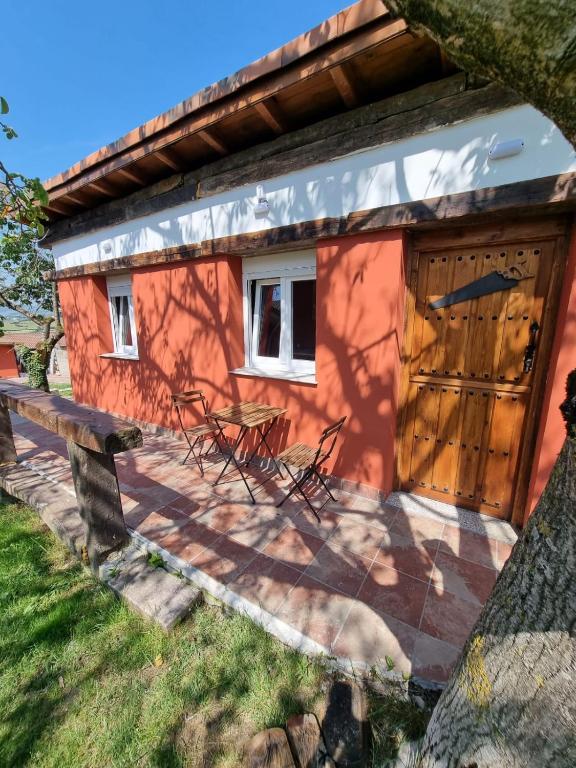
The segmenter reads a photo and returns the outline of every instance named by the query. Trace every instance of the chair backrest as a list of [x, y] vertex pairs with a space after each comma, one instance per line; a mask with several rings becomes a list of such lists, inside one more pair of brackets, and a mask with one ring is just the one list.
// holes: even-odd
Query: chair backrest
[[185, 427], [182, 415], [182, 409], [190, 405], [201, 402], [205, 418], [207, 417], [208, 409], [208, 402], [202, 390], [191, 390], [186, 392], [176, 393], [171, 395], [172, 404], [176, 409], [181, 428], [185, 431]]
[[[320, 437], [318, 450], [316, 456], [315, 463], [322, 455], [323, 461], [329, 458], [333, 450], [339, 433], [347, 417], [345, 416], [340, 419], [323, 430]], [[324, 444], [326, 441], [330, 441], [328, 449], [324, 449]]]

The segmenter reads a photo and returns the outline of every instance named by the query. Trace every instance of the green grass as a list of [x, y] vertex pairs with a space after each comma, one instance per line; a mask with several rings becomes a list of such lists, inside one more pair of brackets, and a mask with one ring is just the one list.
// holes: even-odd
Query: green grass
[[72, 399], [73, 397], [72, 387], [70, 383], [55, 383], [50, 383], [50, 388], [51, 392], [55, 392], [59, 394], [64, 397]]
[[[283, 725], [291, 714], [313, 711], [327, 680], [323, 665], [283, 646], [244, 616], [226, 613], [217, 606], [201, 605], [190, 618], [168, 635], [130, 610], [83, 568], [42, 524], [35, 512], [14, 500], [0, 502], [0, 756], [1, 768], [91, 767], [230, 767], [240, 765], [242, 747], [247, 738], [262, 728]], [[370, 703], [372, 731], [374, 735], [374, 766], [385, 765], [385, 758], [394, 755], [402, 738], [420, 736], [426, 720], [411, 704], [372, 694]]]
[[262, 728], [283, 723], [290, 714], [311, 710], [324, 672], [321, 666], [284, 647], [243, 616], [225, 614], [219, 607], [201, 606], [187, 622], [168, 635], [134, 614], [107, 589], [94, 580], [43, 527], [35, 513], [16, 502], [0, 505], [0, 748], [1, 767], [89, 766], [237, 766], [243, 740]]

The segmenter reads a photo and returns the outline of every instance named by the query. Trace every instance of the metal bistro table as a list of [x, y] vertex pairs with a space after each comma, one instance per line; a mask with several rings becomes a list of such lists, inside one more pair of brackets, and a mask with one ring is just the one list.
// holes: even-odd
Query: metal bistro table
[[260, 447], [264, 445], [274, 464], [278, 473], [283, 477], [281, 470], [266, 439], [270, 431], [279, 417], [286, 413], [286, 409], [271, 406], [264, 404], [252, 402], [241, 402], [207, 414], [214, 421], [220, 430], [220, 434], [223, 438], [222, 423], [240, 426], [239, 433], [232, 447], [231, 452], [219, 476], [213, 484], [215, 486], [220, 482], [229, 465], [233, 461], [249, 493], [253, 503], [255, 503], [255, 498], [240, 464], [236, 457], [236, 453], [249, 430], [254, 429], [258, 432], [260, 439], [248, 459], [244, 462], [244, 466], [248, 466]]

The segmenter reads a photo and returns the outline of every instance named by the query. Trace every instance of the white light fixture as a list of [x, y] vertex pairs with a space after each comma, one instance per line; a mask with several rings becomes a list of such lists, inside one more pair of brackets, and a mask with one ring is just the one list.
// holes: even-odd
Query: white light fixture
[[256, 190], [257, 198], [257, 202], [254, 207], [254, 212], [256, 217], [260, 217], [267, 216], [270, 210], [270, 206], [268, 201], [264, 193], [263, 187], [259, 185]]
[[489, 160], [497, 160], [502, 159], [520, 154], [524, 150], [525, 143], [522, 138], [517, 138], [515, 139], [499, 142], [493, 144], [489, 151]]

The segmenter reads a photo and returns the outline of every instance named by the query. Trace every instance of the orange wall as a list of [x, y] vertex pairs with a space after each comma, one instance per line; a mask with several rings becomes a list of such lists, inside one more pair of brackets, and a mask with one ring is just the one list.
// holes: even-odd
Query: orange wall
[[254, 399], [287, 408], [286, 418], [275, 431], [276, 449], [295, 439], [315, 442], [325, 425], [343, 415], [349, 416], [330, 471], [340, 477], [386, 491], [392, 488], [401, 337], [404, 306], [403, 235], [399, 232], [384, 232], [323, 241], [317, 247], [317, 385], [235, 375], [228, 372], [244, 364], [240, 258], [219, 257], [137, 270], [133, 274], [133, 291], [140, 361], [102, 358], [98, 356], [113, 349], [104, 278], [77, 278], [59, 283], [69, 349], [72, 382], [77, 400], [164, 426], [176, 427], [175, 415], [170, 406], [169, 393], [192, 388], [203, 388], [215, 408], [232, 401]]
[[13, 377], [18, 376], [18, 371], [15, 353], [13, 345], [0, 344], [0, 378]]
[[536, 447], [527, 508], [527, 516], [532, 512], [543, 490], [564, 440], [566, 432], [559, 408], [565, 397], [565, 386], [568, 373], [576, 367], [576, 224], [572, 230], [567, 263], [556, 323], [556, 332], [551, 355]]

